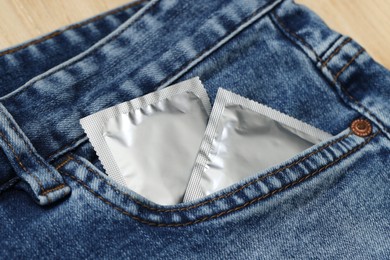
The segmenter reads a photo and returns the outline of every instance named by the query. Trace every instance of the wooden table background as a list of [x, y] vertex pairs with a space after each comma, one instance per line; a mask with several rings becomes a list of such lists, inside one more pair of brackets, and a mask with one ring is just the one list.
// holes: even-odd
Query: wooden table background
[[[131, 0], [19, 0], [0, 0], [0, 50], [49, 32], [58, 28], [81, 20], [124, 4]], [[332, 28], [355, 39], [380, 63], [390, 69], [390, 0], [297, 0], [297, 2], [306, 5], [319, 14], [328, 24]]]

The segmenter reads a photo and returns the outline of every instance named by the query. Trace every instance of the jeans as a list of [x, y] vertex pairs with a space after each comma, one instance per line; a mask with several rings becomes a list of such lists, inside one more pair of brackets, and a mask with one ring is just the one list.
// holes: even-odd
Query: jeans
[[[361, 46], [350, 38], [331, 30], [311, 11], [288, 0], [197, 0], [153, 0], [136, 2], [0, 53], [0, 218], [0, 258], [170, 258], [186, 259], [203, 258], [218, 259], [339, 258], [390, 259], [390, 72], [374, 61]], [[199, 200], [168, 206], [156, 204], [108, 178], [91, 145], [79, 124], [81, 118], [106, 108], [199, 75], [213, 103], [219, 86], [282, 112], [333, 135], [330, 139], [315, 145], [290, 159]], [[350, 125], [360, 119], [370, 123], [370, 131], [360, 133]]]

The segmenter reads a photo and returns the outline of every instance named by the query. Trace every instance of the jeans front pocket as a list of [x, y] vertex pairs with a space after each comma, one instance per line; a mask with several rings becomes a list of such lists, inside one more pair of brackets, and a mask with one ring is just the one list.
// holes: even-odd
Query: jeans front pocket
[[85, 159], [76, 155], [68, 154], [66, 159], [56, 167], [63, 174], [71, 186], [84, 189], [91, 193], [95, 198], [103, 202], [113, 210], [117, 211], [137, 221], [148, 225], [160, 227], [181, 227], [208, 221], [218, 221], [221, 217], [231, 215], [235, 212], [242, 211], [251, 206], [255, 207], [259, 203], [264, 203], [274, 195], [287, 190], [291, 189], [317, 175], [331, 173], [335, 171], [342, 171], [345, 166], [343, 165], [338, 168], [340, 163], [346, 161], [348, 157], [360, 150], [381, 132], [374, 128], [370, 135], [363, 137], [357, 135], [349, 129], [330, 139], [306, 150], [288, 161], [264, 171], [259, 174], [227, 188], [196, 201], [170, 206], [164, 206], [156, 204], [107, 178], [105, 174]]

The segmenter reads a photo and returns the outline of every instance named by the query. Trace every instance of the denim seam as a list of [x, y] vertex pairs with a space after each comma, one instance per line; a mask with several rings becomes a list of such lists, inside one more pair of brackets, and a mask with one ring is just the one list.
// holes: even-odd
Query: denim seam
[[[332, 47], [330, 47], [324, 50], [320, 53], [318, 54], [321, 59], [324, 60], [325, 57], [328, 57], [333, 53], [335, 48], [337, 48], [339, 44], [338, 45], [339, 40], [343, 38], [348, 38], [343, 35], [339, 34], [332, 42], [327, 45]], [[332, 48], [334, 49], [330, 52], [332, 53], [328, 53]]]
[[77, 159], [70, 156], [62, 163], [57, 167], [57, 171], [67, 163], [73, 160], [87, 168], [88, 171], [92, 173], [97, 177], [104, 183], [106, 184], [132, 201], [139, 205], [152, 211], [159, 212], [178, 212], [190, 210], [194, 208], [200, 207], [208, 204], [215, 201], [229, 197], [256, 183], [292, 167], [304, 161], [314, 155], [335, 144], [340, 142], [352, 134], [350, 131], [349, 133], [326, 144], [325, 144], [317, 149], [293, 162], [275, 170], [265, 175], [259, 177], [239, 187], [235, 190], [230, 192], [194, 205], [183, 208], [171, 209], [161, 209], [149, 206], [132, 197], [132, 196], [118, 189], [113, 185], [108, 182], [102, 177], [93, 169], [81, 161]]
[[73, 160], [74, 158], [68, 155], [68, 158], [54, 168], [56, 168], [56, 170], [58, 170], [68, 163], [69, 162]]
[[9, 54], [15, 53], [28, 47], [34, 45], [41, 43], [45, 41], [53, 38], [59, 36], [65, 32], [69, 30], [77, 29], [84, 26], [102, 19], [110, 15], [113, 15], [139, 5], [150, 0], [138, 0], [140, 1], [133, 2], [105, 13], [88, 19], [84, 21], [77, 23], [74, 24], [64, 28], [64, 29], [57, 30], [46, 35], [40, 37], [32, 41], [26, 43], [7, 50], [0, 52], [0, 57]]
[[[349, 60], [350, 61], [346, 64], [334, 75], [333, 76], [334, 83], [338, 81], [338, 79], [343, 72], [357, 59], [365, 50], [366, 49], [362, 48]], [[328, 70], [330, 69], [327, 66]]]
[[20, 132], [13, 126], [13, 123], [9, 118], [4, 111], [0, 110], [0, 113], [3, 114], [8, 123], [12, 129], [18, 136], [21, 140], [23, 140], [25, 146], [26, 146], [29, 153], [32, 159], [39, 164], [49, 172], [51, 180], [52, 180], [57, 183], [62, 183], [52, 171], [53, 170], [50, 170], [48, 166], [42, 162], [41, 161], [39, 158], [37, 159], [28, 143], [27, 142]]
[[[300, 48], [301, 46], [289, 38], [286, 33], [292, 36], [300, 41], [305, 46], [311, 50], [321, 64], [324, 62], [320, 59], [317, 53], [315, 52], [313, 47], [309, 44], [301, 37], [287, 28], [285, 24], [281, 20], [279, 16], [278, 17], [275, 11], [271, 14], [271, 19], [275, 24], [275, 25], [289, 40]], [[376, 115], [375, 115], [348, 92], [345, 87], [342, 86], [341, 82], [339, 82], [341, 89], [342, 94], [348, 96], [356, 105], [364, 110], [368, 114], [376, 120], [376, 124], [380, 125], [380, 128], [384, 130], [387, 137], [390, 131], [388, 129]], [[330, 73], [334, 77], [335, 77], [334, 73], [333, 73], [328, 66], [324, 66]], [[354, 57], [353, 60], [348, 62], [349, 64], [344, 70], [348, 68], [357, 57]], [[359, 52], [361, 51], [358, 56], [362, 54], [365, 51], [363, 47]], [[337, 81], [333, 81], [333, 86], [337, 84]], [[348, 102], [344, 101], [350, 106], [352, 106]], [[358, 111], [360, 114], [363, 114]]]
[[349, 37], [345, 39], [332, 53], [322, 64], [321, 67], [325, 67], [332, 59], [336, 54], [338, 54], [345, 45], [352, 41], [353, 40]]
[[84, 52], [72, 58], [65, 62], [58, 65], [44, 73], [32, 79], [25, 84], [19, 88], [9, 93], [4, 96], [0, 97], [0, 101], [22, 93], [28, 89], [36, 83], [42, 80], [79, 62], [90, 56], [112, 41], [121, 36], [132, 24], [136, 22], [140, 19], [150, 10], [155, 7], [155, 5], [161, 0], [155, 0], [150, 3], [140, 10], [141, 14], [137, 16], [135, 15], [128, 20], [132, 20], [128, 24], [122, 28], [118, 29], [112, 33], [116, 33], [110, 36], [107, 36], [112, 38], [104, 38], [97, 43], [92, 47]]
[[[186, 67], [211, 50], [225, 39], [229, 37], [233, 33], [242, 25], [249, 21], [254, 17], [259, 14], [260, 11], [266, 9], [267, 5], [263, 5], [257, 9], [249, 16], [244, 20], [239, 23], [232, 31], [228, 32], [223, 36], [216, 40], [216, 43], [202, 51], [197, 54], [196, 56], [166, 77], [158, 83], [156, 85], [160, 87], [170, 81], [177, 76], [181, 74], [183, 70], [186, 71]], [[73, 143], [76, 143], [80, 139], [82, 139], [84, 134], [82, 134], [72, 141], [72, 144], [65, 145], [63, 149], [61, 148], [57, 150], [49, 156], [49, 159], [53, 157], [56, 153], [60, 153], [62, 150], [72, 146]], [[130, 25], [126, 26], [123, 30], [116, 35], [115, 34], [115, 38], [119, 36], [123, 31], [127, 29]], [[25, 87], [25, 88], [18, 92], [18, 94], [22, 93], [25, 90], [30, 86], [36, 82], [34, 82], [30, 85]], [[271, 12], [272, 8], [276, 7], [279, 3], [274, 6], [263, 15], [265, 15], [270, 12]], [[74, 63], [70, 63], [65, 67], [61, 68], [61, 70], [67, 67], [72, 65]], [[115, 39], [111, 39], [104, 44], [110, 43], [109, 42]], [[143, 15], [137, 18], [138, 19], [142, 18], [142, 17], [146, 12]], [[148, 8], [152, 8], [155, 3]], [[94, 52], [90, 52], [88, 56], [92, 54]], [[51, 75], [51, 74], [44, 76], [47, 77]], [[272, 6], [271, 4], [268, 6]], [[76, 62], [80, 60], [74, 61]], [[55, 73], [55, 71], [51, 73]], [[75, 148], [78, 146], [74, 147]]]
[[348, 152], [320, 168], [305, 176], [288, 184], [261, 196], [253, 199], [247, 202], [242, 205], [208, 216], [203, 217], [199, 219], [187, 222], [177, 223], [160, 223], [152, 221], [147, 220], [139, 217], [119, 207], [106, 199], [90, 188], [88, 185], [78, 178], [74, 176], [67, 173], [63, 172], [63, 174], [69, 177], [83, 186], [93, 195], [99, 199], [106, 204], [110, 206], [121, 213], [130, 217], [135, 220], [147, 225], [159, 227], [182, 227], [214, 219], [228, 214], [242, 209], [255, 203], [270, 197], [274, 195], [298, 184], [323, 171], [329, 168], [342, 160], [348, 156], [354, 153], [363, 147], [368, 143], [381, 132], [380, 129], [379, 131], [369, 136], [365, 141]]
[[38, 184], [40, 188], [40, 193], [44, 192], [44, 189], [42, 184], [39, 179], [28, 170], [21, 161], [18, 155], [17, 155], [15, 150], [11, 143], [6, 139], [5, 135], [1, 132], [0, 131], [0, 136], [3, 140], [8, 146], [13, 154], [15, 158], [22, 170], [26, 172], [26, 173], [34, 178], [34, 179]]
[[[283, 28], [283, 30], [298, 40], [305, 46], [309, 49], [310, 49], [312, 53], [316, 56], [316, 60], [321, 63], [321, 67], [326, 67], [326, 66], [335, 55], [338, 54], [343, 47], [352, 40], [352, 39], [348, 37], [348, 38], [341, 43], [332, 53], [325, 61], [318, 55], [314, 49], [310, 44], [306, 42], [306, 40], [288, 28], [287, 26], [276, 13], [276, 11], [273, 11], [271, 17], [271, 21], [277, 22], [278, 25]], [[295, 42], [292, 43], [296, 44]]]
[[[40, 190], [39, 194], [44, 196], [53, 191], [58, 190], [66, 186], [65, 185], [64, 183], [63, 183], [51, 189], [46, 190], [41, 182], [38, 177], [33, 174], [25, 167], [20, 158], [17, 154], [12, 144], [6, 139], [5, 135], [1, 132], [0, 131], [0, 136], [10, 149], [19, 165], [23, 171], [24, 171], [29, 175], [36, 181], [39, 186], [39, 190]], [[50, 201], [50, 198], [47, 199]], [[10, 182], [12, 180], [11, 178]]]
[[67, 186], [65, 184], [61, 184], [57, 186], [53, 188], [52, 188], [44, 191], [40, 194], [44, 196], [51, 192], [59, 190]]

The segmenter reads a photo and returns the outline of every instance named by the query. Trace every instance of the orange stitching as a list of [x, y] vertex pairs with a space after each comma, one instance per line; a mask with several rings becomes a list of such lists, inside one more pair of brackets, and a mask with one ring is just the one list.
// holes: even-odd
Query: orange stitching
[[69, 174], [64, 172], [60, 172], [63, 174], [71, 178], [75, 181], [77, 182], [90, 192], [93, 195], [104, 202], [105, 203], [110, 206], [126, 215], [130, 216], [132, 218], [145, 224], [149, 224], [149, 221], [146, 221], [140, 218], [129, 213], [118, 207], [112, 203], [101, 196], [89, 187], [81, 180], [72, 175]]
[[[340, 85], [342, 92], [348, 96], [356, 105], [360, 107], [365, 111], [371, 116], [376, 119], [376, 123], [378, 124], [384, 129], [388, 132], [388, 128], [384, 126], [378, 118], [367, 108], [357, 100], [349, 93], [345, 87], [341, 85], [341, 82]], [[321, 59], [318, 56], [314, 51], [314, 50], [305, 40], [294, 33], [287, 28], [284, 24], [280, 24], [280, 19], [276, 19], [277, 16], [274, 10], [273, 14], [274, 14], [275, 19], [280, 25], [289, 33], [293, 36], [294, 36], [298, 39], [306, 46], [313, 51], [317, 58], [318, 60], [319, 58], [321, 63]], [[334, 79], [333, 84], [337, 84], [336, 83], [340, 74], [336, 77], [332, 71], [327, 66], [327, 68], [333, 77]], [[361, 49], [359, 55], [365, 50]], [[351, 64], [348, 64], [348, 66], [346, 65], [344, 70]], [[353, 60], [349, 62], [352, 64]], [[357, 57], [353, 58], [356, 59]]]
[[363, 48], [361, 49], [360, 50], [360, 51], [356, 53], [346, 65], [334, 76], [334, 79], [333, 77], [334, 82], [336, 82], [341, 74], [348, 68], [357, 57], [365, 51], [365, 49]]
[[65, 161], [64, 161], [55, 167], [56, 169], [57, 170], [58, 170], [64, 166], [66, 164], [72, 160], [73, 160], [73, 158], [69, 156], [68, 157]]
[[[307, 47], [313, 51], [317, 58], [321, 63], [323, 62], [319, 56], [318, 56], [314, 50], [309, 44], [305, 42], [305, 40], [287, 28], [285, 24], [280, 20], [279, 16], [276, 15], [275, 10], [273, 13], [275, 17], [278, 21], [281, 26], [289, 33], [291, 34], [298, 39]], [[71, 143], [60, 148], [54, 152], [50, 154], [48, 158], [50, 159], [51, 158], [56, 154], [67, 148], [71, 146], [82, 139], [84, 135], [84, 134], [76, 138], [78, 139], [71, 142]], [[186, 66], [188, 64], [184, 64], [179, 70], [180, 70]], [[204, 52], [200, 53], [202, 54], [196, 56], [195, 59], [202, 55]], [[341, 48], [343, 46], [339, 46], [337, 49]], [[172, 77], [170, 76], [166, 77], [168, 78]], [[347, 38], [350, 40], [351, 40], [351, 38]], [[325, 61], [328, 62], [329, 60]], [[161, 85], [162, 83], [158, 84]], [[346, 44], [345, 41], [344, 44]]]
[[281, 168], [269, 173], [241, 186], [235, 190], [230, 192], [194, 205], [183, 208], [167, 209], [161, 209], [149, 206], [143, 203], [118, 189], [114, 186], [108, 182], [95, 171], [95, 170], [88, 166], [83, 162], [78, 159], [68, 156], [69, 161], [74, 159], [78, 164], [83, 165], [87, 168], [88, 171], [92, 173], [97, 177], [103, 182], [108, 185], [116, 191], [124, 195], [137, 204], [148, 209], [152, 211], [159, 212], [177, 212], [189, 210], [198, 207], [203, 206], [212, 202], [218, 200], [231, 196], [239, 192], [247, 187], [252, 185], [257, 182], [262, 181], [262, 180], [294, 166], [305, 160], [315, 154], [338, 142], [339, 142], [348, 137], [351, 133], [350, 131], [349, 133], [321, 147], [296, 161], [289, 164]]
[[101, 15], [96, 16], [85, 21], [71, 26], [67, 27], [60, 31], [56, 31], [49, 34], [40, 38], [19, 46], [13, 48], [2, 52], [0, 52], [0, 57], [5, 55], [8, 54], [14, 53], [18, 51], [26, 48], [32, 45], [35, 45], [50, 39], [58, 36], [69, 30], [71, 30], [76, 29], [93, 22], [100, 20], [109, 15], [113, 15], [120, 12], [138, 5], [144, 2], [149, 1], [147, 0], [139, 0], [139, 1], [132, 3], [129, 4]]
[[198, 223], [217, 218], [222, 216], [242, 209], [246, 207], [269, 197], [275, 194], [285, 190], [298, 184], [319, 173], [329, 168], [348, 156], [353, 153], [357, 151], [363, 147], [382, 131], [378, 131], [377, 133], [373, 134], [364, 142], [340, 157], [326, 165], [307, 175], [299, 179], [284, 186], [269, 193], [253, 199], [240, 206], [227, 210], [221, 212], [210, 216], [206, 216], [200, 219], [183, 223], [159, 223], [146, 220], [136, 216], [128, 212], [112, 203], [98, 194], [89, 187], [81, 180], [72, 175], [62, 172], [67, 176], [68, 176], [83, 186], [93, 195], [102, 201], [116, 210], [140, 222], [151, 226], [162, 227], [182, 227]]
[[27, 169], [23, 164], [18, 156], [15, 151], [13, 147], [6, 138], [2, 132], [0, 132], [0, 136], [3, 140], [8, 146], [11, 150], [19, 165], [26, 173], [33, 177], [36, 182], [37, 182], [40, 187], [40, 192], [44, 191], [42, 183], [40, 182], [38, 178], [29, 171]]
[[340, 44], [329, 57], [325, 60], [321, 66], [322, 67], [326, 66], [331, 59], [337, 54], [338, 54], [341, 49], [348, 43], [352, 41], [352, 39], [350, 38], [348, 38], [344, 40], [343, 43]]
[[[205, 53], [209, 51], [212, 48], [208, 48], [203, 51], [199, 53], [192, 59], [187, 63], [183, 65], [178, 69], [173, 72], [164, 79], [157, 84], [159, 86], [163, 85], [163, 84], [173, 77], [173, 75], [177, 74], [177, 70], [178, 71], [184, 70], [183, 69]], [[61, 148], [52, 153], [49, 157], [49, 159], [55, 155], [55, 154], [60, 152], [60, 151], [69, 147], [73, 144], [82, 139], [82, 138], [84, 134], [77, 137], [78, 140], [77, 140], [72, 141], [72, 143]], [[243, 21], [241, 21], [239, 25], [243, 24], [244, 23], [249, 20], [256, 15], [257, 15], [258, 12], [264, 8], [262, 7], [257, 10], [255, 10], [253, 14], [252, 14]], [[219, 42], [229, 34], [230, 33], [226, 34], [216, 41]], [[26, 88], [21, 91], [28, 89]], [[67, 65], [70, 66], [71, 64]], [[49, 76], [51, 75], [46, 75]]]
[[[309, 44], [301, 37], [294, 32], [289, 29], [288, 28], [281, 20], [274, 10], [273, 14], [275, 18], [275, 19], [284, 30], [291, 35], [300, 41], [301, 43], [312, 51], [316, 57], [317, 61], [318, 61], [323, 65], [321, 66], [326, 66], [327, 64], [330, 60], [329, 58], [333, 58], [333, 56], [338, 53], [333, 53], [325, 62], [321, 59], [315, 51], [313, 47]], [[338, 78], [351, 64], [360, 54], [364, 52], [364, 48], [362, 48], [358, 53], [354, 55], [350, 61], [338, 72], [336, 76], [334, 76], [334, 83], [336, 82]], [[344, 45], [348, 43], [351, 39], [344, 41], [335, 51], [339, 52]]]
[[[3, 133], [0, 132], [0, 135], [4, 142], [6, 142], [9, 147], [14, 155], [20, 167], [27, 173], [33, 177], [40, 187], [40, 194], [44, 196], [50, 192], [53, 191], [63, 188], [66, 184], [62, 184], [54, 188], [48, 190], [44, 190], [43, 185], [39, 179], [29, 171], [27, 169], [22, 162], [20, 158], [16, 153], [16, 152], [11, 144], [6, 138]], [[31, 149], [28, 145], [24, 139], [16, 129], [11, 125], [11, 127], [19, 136], [25, 143], [28, 148], [29, 153], [31, 157], [43, 167], [45, 166], [48, 171], [53, 174], [48, 168], [48, 167], [38, 160], [35, 159]], [[10, 120], [9, 120], [5, 114], [1, 111], [5, 117], [9, 124], [11, 124]], [[59, 182], [55, 180], [54, 180], [51, 176], [52, 181]]]
[[[53, 182], [57, 183], [61, 183], [61, 182], [49, 168], [49, 167], [39, 160], [39, 158], [36, 158], [36, 156], [27, 142], [19, 132], [11, 125], [10, 125], [11, 127], [16, 133], [23, 141], [25, 144], [29, 153], [29, 154], [34, 161], [41, 165], [41, 167], [46, 168], [46, 169], [50, 174], [50, 178]], [[11, 123], [8, 119], [6, 116], [7, 121], [10, 123]]]
[[49, 167], [42, 162], [38, 159], [36, 157], [32, 149], [24, 138], [21, 134], [13, 125], [13, 123], [9, 118], [4, 111], [0, 110], [0, 111], [4, 116], [10, 126], [13, 130], [25, 144], [30, 155], [33, 159], [36, 163], [37, 162], [50, 173], [50, 177], [53, 181], [58, 183], [62, 183], [63, 182], [59, 180], [49, 168]]
[[63, 188], [67, 185], [64, 184], [62, 184], [60, 185], [55, 187], [51, 189], [43, 191], [41, 194], [45, 196], [46, 195], [51, 192], [62, 189]]

